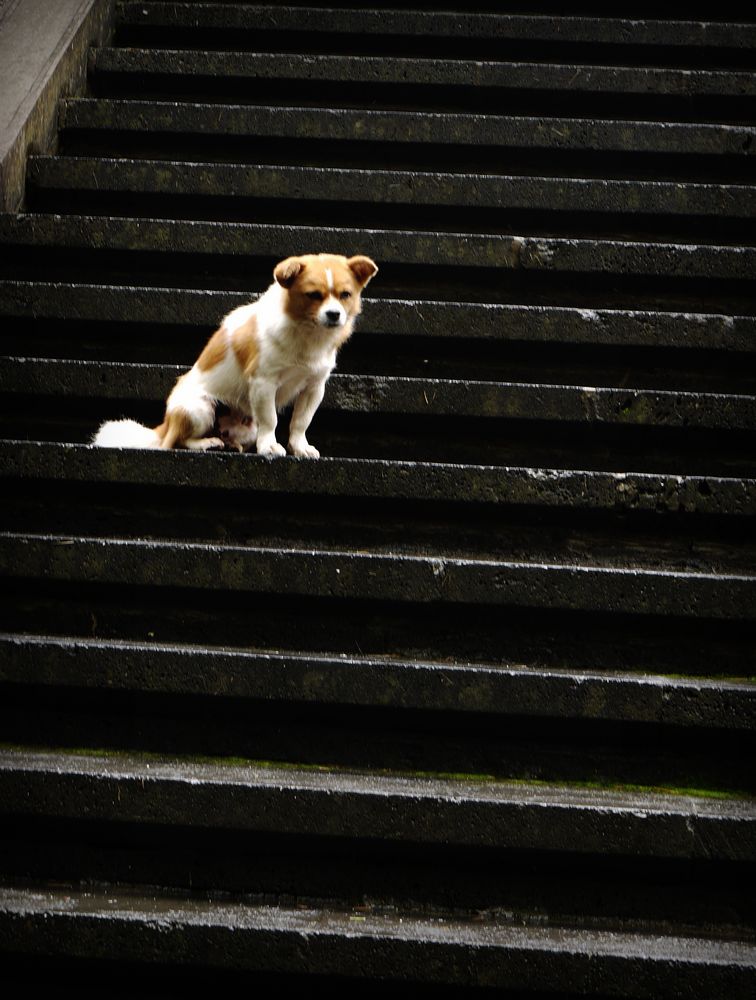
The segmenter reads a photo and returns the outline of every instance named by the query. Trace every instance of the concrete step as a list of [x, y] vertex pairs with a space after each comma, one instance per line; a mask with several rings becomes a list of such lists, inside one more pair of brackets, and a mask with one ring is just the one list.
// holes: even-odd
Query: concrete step
[[[756, 350], [756, 319], [750, 316], [713, 313], [625, 309], [588, 308], [518, 304], [381, 298], [365, 299], [359, 334], [452, 339], [463, 333], [471, 341], [557, 343], [617, 347], [714, 349], [734, 356]], [[251, 292], [225, 290], [82, 283], [75, 281], [0, 281], [0, 308], [6, 317], [121, 323], [179, 324], [211, 330], [226, 312], [251, 300]], [[91, 245], [95, 251], [122, 250], [165, 252], [164, 233], [171, 240], [174, 253], [190, 253], [200, 244], [205, 252], [240, 254], [256, 235], [253, 227], [242, 224], [168, 222], [44, 216], [0, 216], [0, 234], [8, 247], [56, 245], [73, 250]], [[286, 234], [293, 244], [295, 232]]]
[[134, 586], [216, 588], [233, 592], [307, 595], [320, 598], [515, 607], [749, 621], [756, 615], [756, 577], [747, 572], [719, 573], [627, 568], [568, 563], [561, 564], [487, 558], [462, 558], [329, 549], [302, 549], [284, 546], [227, 545], [194, 541], [152, 540], [6, 532], [0, 534], [0, 556], [10, 579], [41, 579], [72, 582], [125, 583]]
[[[614, 482], [620, 498], [626, 488], [628, 499], [615, 505], [590, 500], [571, 502], [579, 485], [592, 476], [545, 474], [555, 487], [562, 480], [566, 492], [523, 504], [538, 489], [525, 487], [523, 479], [539, 480], [538, 470], [507, 470], [489, 493], [480, 491], [483, 483], [494, 480], [495, 469], [478, 478], [475, 466], [457, 478], [455, 466], [430, 467], [445, 485], [432, 500], [415, 489], [419, 476], [410, 476], [394, 494], [390, 486], [412, 467], [407, 463], [332, 460], [326, 472], [267, 474], [268, 463], [254, 456], [225, 455], [226, 461], [189, 464], [179, 481], [203, 491], [183, 498], [167, 475], [150, 475], [155, 460], [130, 482], [126, 475], [140, 455], [115, 465], [111, 457], [89, 463], [83, 454], [78, 479], [51, 468], [45, 478], [55, 484], [53, 496], [39, 490], [40, 474], [24, 477], [23, 461], [57, 446], [21, 445], [5, 442], [2, 471], [14, 476], [14, 492], [7, 502], [8, 518], [23, 520], [25, 533], [71, 537], [94, 534], [99, 538], [152, 539], [180, 544], [187, 540], [264, 549], [349, 551], [354, 549], [378, 555], [421, 556], [431, 559], [491, 560], [562, 566], [587, 565], [608, 570], [656, 570], [669, 573], [749, 574], [753, 565], [753, 546], [743, 535], [742, 504], [750, 481], [698, 481], [702, 491], [711, 490], [713, 502], [676, 510], [670, 490], [666, 508], [657, 493], [657, 506], [640, 506], [631, 498], [638, 482]], [[461, 491], [470, 480], [478, 498], [474, 517]], [[380, 488], [363, 485], [367, 475], [389, 469]], [[723, 484], [723, 493], [738, 505], [733, 521], [718, 493]], [[89, 500], [83, 510], [76, 502], [85, 481]], [[330, 474], [339, 478], [336, 484], [318, 488]], [[355, 485], [347, 478], [357, 464]], [[170, 513], [173, 504], [181, 500], [180, 512]], [[220, 521], [214, 513], [222, 503], [224, 512]], [[228, 479], [218, 494], [218, 481]], [[707, 509], [717, 517], [701, 517]]]
[[[504, 667], [521, 664], [542, 669], [661, 674], [688, 677], [717, 677], [747, 680], [755, 675], [750, 622], [659, 614], [627, 615], [612, 611], [498, 605], [492, 615], [492, 604], [445, 603], [441, 615], [438, 604], [407, 601], [360, 600], [337, 596], [319, 598], [312, 594], [289, 594], [283, 602], [278, 593], [256, 593], [219, 587], [141, 586], [128, 575], [111, 586], [96, 580], [72, 585], [70, 579], [35, 575], [36, 569], [24, 578], [18, 566], [8, 589], [10, 595], [0, 610], [0, 627], [4, 632], [110, 638], [133, 642], [161, 642], [207, 645], [209, 638], [234, 649], [260, 648], [271, 651], [342, 656], [362, 655], [449, 663], [483, 663]], [[77, 500], [65, 488], [45, 484], [44, 495], [55, 498], [56, 506]], [[235, 738], [246, 747], [250, 734], [237, 728], [223, 734], [223, 743], [233, 755]], [[178, 518], [170, 519], [169, 496], [165, 496], [168, 525], [161, 536], [168, 540]], [[193, 722], [188, 745], [193, 745], [208, 729]], [[665, 744], [664, 731], [645, 745], [647, 751]], [[131, 492], [117, 486], [112, 492], [127, 503]], [[732, 773], [741, 773], [752, 755], [746, 753]], [[708, 757], [715, 770], [731, 757]], [[88, 718], [99, 732], [102, 710]], [[673, 781], [687, 786], [691, 780], [678, 771]], [[613, 766], [626, 756], [627, 747], [620, 747]], [[457, 742], [452, 740], [441, 755], [446, 759]], [[53, 704], [45, 717], [58, 724]], [[96, 518], [103, 508], [96, 501], [90, 517]], [[530, 776], [548, 778], [548, 766]], [[56, 537], [70, 539], [74, 534], [63, 529]], [[80, 746], [81, 734], [69, 741]], [[428, 754], [441, 745], [434, 741]], [[14, 718], [10, 706], [5, 719]], [[574, 750], [560, 758], [567, 762]], [[252, 755], [266, 757], [262, 750]]]
[[[0, 469], [5, 477], [24, 482], [50, 478], [60, 483], [109, 483], [162, 487], [174, 485], [227, 492], [245, 489], [266, 493], [438, 502], [448, 504], [523, 506], [536, 509], [625, 513], [714, 514], [736, 519], [756, 514], [756, 480], [750, 479], [580, 471], [539, 468], [520, 468], [356, 459], [322, 458], [316, 463], [268, 462], [248, 456], [242, 463], [231, 455], [217, 456], [212, 461], [197, 461], [198, 456], [181, 450], [165, 454], [97, 449], [81, 444], [15, 440], [0, 442]], [[251, 483], [247, 460], [254, 460], [254, 478]]]
[[[322, 407], [342, 412], [486, 418], [690, 428], [724, 429], [748, 431], [756, 429], [756, 396], [674, 392], [561, 385], [483, 382], [476, 381], [345, 375], [334, 374], [329, 380]], [[28, 358], [0, 358], [0, 383], [9, 394], [163, 402], [177, 378], [186, 371], [182, 366], [144, 365]]]
[[685, 678], [622, 672], [559, 671], [533, 667], [403, 660], [397, 658], [272, 652], [193, 645], [0, 633], [0, 680], [7, 685], [32, 685], [61, 692], [68, 688], [85, 691], [191, 695], [213, 698], [408, 709], [521, 718], [637, 723], [750, 733], [756, 722], [756, 686], [747, 682], [715, 678]]
[[[378, 656], [205, 646], [124, 640], [94, 640], [81, 636], [26, 636], [9, 634], [0, 641], [1, 722], [6, 744], [166, 754], [230, 756], [289, 764], [374, 771], [443, 772], [487, 776], [491, 780], [586, 783], [598, 787], [625, 785], [699, 789], [732, 796], [753, 792], [753, 776], [745, 763], [752, 755], [753, 691], [747, 680], [701, 678], [677, 679], [609, 669], [595, 672], [467, 662], [458, 663]], [[37, 632], [45, 627], [38, 613]]]
[[[704, 245], [594, 239], [568, 239], [500, 234], [454, 233], [335, 227], [331, 231], [333, 240], [356, 246], [380, 259], [383, 266], [391, 264], [534, 271], [540, 273], [595, 274], [644, 275], [668, 278], [699, 278], [753, 281], [756, 267], [756, 248], [748, 246]], [[181, 229], [210, 236], [208, 251], [220, 252], [219, 241], [211, 239], [214, 232], [222, 231], [229, 253], [236, 252], [235, 237], [242, 232], [248, 255], [275, 257], [295, 252], [294, 247], [317, 245], [323, 232], [313, 227], [262, 225], [253, 223], [213, 224], [162, 221], [180, 242]], [[39, 227], [40, 241], [45, 238], [45, 215], [35, 214], [31, 216], [0, 216], [6, 240], [19, 239], [21, 219]], [[54, 220], [61, 243], [69, 241], [74, 222], [59, 217]], [[139, 219], [138, 231], [143, 233], [141, 247], [149, 249], [149, 234], [156, 221]], [[95, 233], [103, 224], [98, 217], [83, 217], [78, 220], [80, 228], [91, 227]], [[126, 220], [109, 220], [113, 230], [113, 248], [118, 247], [118, 232]]]
[[411, 10], [381, 10], [353, 7], [325, 8], [321, 6], [252, 4], [121, 2], [116, 6], [119, 27], [191, 29], [193, 33], [203, 33], [214, 29], [253, 32], [265, 38], [274, 33], [328, 35], [337, 38], [344, 34], [393, 36], [405, 42], [414, 37], [430, 37], [436, 42], [447, 37], [455, 42], [467, 39], [494, 41], [499, 45], [509, 41], [559, 42], [565, 45], [580, 43], [640, 47], [756, 49], [756, 30], [753, 24], [732, 22], [702, 23], [691, 20], [637, 19], [575, 16], [559, 19], [541, 15]]
[[[626, 997], [677, 997], [705, 990], [711, 995], [748, 996], [756, 958], [752, 943], [696, 937], [577, 930], [569, 927], [521, 927], [505, 920], [443, 919], [406, 913], [385, 913], [311, 905], [289, 908], [151, 891], [140, 894], [113, 885], [85, 890], [34, 885], [25, 888], [9, 886], [0, 891], [0, 937], [6, 949], [36, 961], [51, 955], [93, 960], [106, 953], [110, 958], [137, 964], [120, 977], [123, 984], [138, 982], [146, 957], [156, 953], [173, 964], [171, 979], [175, 985], [187, 969], [195, 985], [209, 972], [216, 985], [230, 969], [245, 976], [279, 972], [322, 977], [337, 974], [341, 984], [363, 985], [390, 975], [393, 989], [407, 983], [414, 990], [443, 983], [456, 987], [514, 987], [528, 991], [569, 987], [572, 995], [606, 995], [619, 987]], [[148, 966], [151, 983], [160, 982], [160, 971]], [[203, 955], [203, 971], [189, 956]], [[67, 981], [65, 969], [57, 975], [60, 982]]]
[[654, 95], [679, 97], [747, 98], [750, 102], [756, 95], [756, 83], [749, 72], [643, 67], [622, 67], [565, 63], [476, 61], [464, 59], [410, 59], [391, 56], [303, 55], [293, 53], [239, 52], [105, 47], [92, 50], [89, 71], [97, 75], [99, 88], [105, 85], [109, 76], [131, 77], [136, 89], [144, 85], [144, 79], [154, 75], [164, 80], [191, 77], [215, 78], [229, 85], [235, 80], [305, 80], [313, 86], [322, 83], [414, 86], [426, 86], [440, 90], [444, 87], [493, 90], [568, 91], [572, 99], [587, 94]]
[[[753, 281], [756, 265], [756, 248], [748, 246], [705, 245], [590, 239], [569, 239], [512, 235], [363, 229], [336, 227], [330, 230], [332, 241], [354, 246], [380, 259], [383, 266], [390, 264], [533, 271], [544, 273], [636, 275]], [[55, 241], [65, 246], [83, 246], [87, 239], [104, 248], [158, 251], [157, 226], [164, 227], [182, 251], [194, 242], [203, 244], [202, 253], [239, 254], [242, 241], [249, 256], [269, 257], [272, 263], [303, 245], [316, 245], [323, 232], [313, 227], [261, 225], [253, 223], [220, 223], [77, 216], [34, 215], [0, 216], [0, 232], [6, 242], [26, 245], [35, 234], [38, 242]]]
[[259, 492], [288, 492], [307, 495], [438, 501], [444, 503], [497, 504], [561, 510], [654, 513], [714, 514], [746, 518], [756, 513], [756, 480], [750, 479], [601, 472], [390, 461], [360, 458], [322, 458], [316, 463], [255, 461], [254, 481], [250, 484], [248, 466], [226, 456], [211, 462], [197, 461], [197, 456], [183, 451], [172, 451], [169, 455], [92, 448], [87, 445], [17, 440], [0, 442], [0, 470], [5, 477], [26, 480], [49, 478], [62, 482], [88, 483], [109, 482], [154, 486], [183, 485], [227, 491], [252, 488]]
[[246, 139], [250, 135], [269, 139], [320, 140], [364, 143], [375, 150], [382, 143], [391, 144], [453, 146], [500, 149], [505, 156], [515, 148], [563, 152], [662, 154], [690, 157], [735, 157], [748, 163], [756, 150], [756, 128], [746, 123], [739, 125], [594, 119], [441, 113], [436, 114], [324, 107], [276, 106], [175, 101], [77, 98], [62, 101], [59, 120], [67, 149], [71, 144], [70, 131], [99, 131], [113, 144], [117, 133], [128, 133], [132, 139], [148, 136], [153, 145], [161, 134], [170, 135], [174, 143], [179, 135], [211, 136]]
[[754, 860], [755, 805], [751, 800], [642, 792], [605, 791], [432, 776], [368, 775], [323, 769], [301, 769], [268, 765], [155, 758], [150, 755], [107, 755], [7, 750], [0, 752], [0, 787], [6, 810], [29, 817], [75, 819], [85, 814], [89, 821], [146, 822], [254, 832], [305, 834], [470, 847], [565, 852], [598, 855], [641, 854], [650, 858]]
[[210, 197], [374, 204], [528, 210], [542, 212], [625, 214], [630, 206], [637, 215], [686, 216], [748, 219], [756, 216], [756, 186], [670, 182], [466, 174], [262, 165], [251, 171], [247, 165], [217, 163], [205, 164], [165, 161], [147, 161], [124, 158], [34, 156], [28, 162], [28, 183], [35, 192], [66, 191], [127, 196], [131, 211], [137, 195]]

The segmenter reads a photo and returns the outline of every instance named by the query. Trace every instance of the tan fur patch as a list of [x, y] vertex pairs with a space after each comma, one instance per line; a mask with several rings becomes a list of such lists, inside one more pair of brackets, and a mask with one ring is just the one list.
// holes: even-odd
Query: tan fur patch
[[365, 256], [359, 255], [351, 258], [347, 261], [347, 265], [355, 276], [361, 287], [365, 286], [373, 276], [377, 273], [378, 269], [377, 265], [369, 258]]
[[164, 425], [166, 429], [160, 448], [167, 449], [179, 447], [187, 440], [194, 436], [194, 422], [190, 414], [180, 407], [166, 414]]
[[290, 288], [302, 268], [301, 258], [291, 257], [280, 262], [274, 269], [274, 278], [283, 288]]
[[257, 337], [257, 321], [255, 316], [251, 316], [245, 324], [232, 332], [231, 337], [232, 347], [237, 360], [244, 374], [249, 377], [255, 373], [259, 352]]
[[227, 351], [225, 331], [221, 328], [212, 335], [199, 357], [197, 363], [200, 370], [207, 371], [223, 361]]

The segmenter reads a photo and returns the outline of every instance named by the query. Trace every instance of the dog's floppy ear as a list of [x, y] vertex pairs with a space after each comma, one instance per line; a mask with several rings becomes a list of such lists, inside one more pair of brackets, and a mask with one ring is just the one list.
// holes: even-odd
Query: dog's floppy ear
[[289, 257], [278, 263], [275, 268], [273, 274], [276, 281], [283, 287], [288, 289], [292, 286], [298, 275], [304, 268], [304, 263], [298, 257]]
[[368, 257], [359, 255], [352, 257], [347, 260], [347, 265], [353, 273], [359, 284], [364, 287], [377, 272], [379, 267]]

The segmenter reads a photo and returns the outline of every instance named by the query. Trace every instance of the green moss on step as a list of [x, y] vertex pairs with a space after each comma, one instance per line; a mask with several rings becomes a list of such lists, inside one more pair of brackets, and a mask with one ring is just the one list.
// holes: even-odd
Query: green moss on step
[[0, 743], [0, 751], [10, 751], [36, 753], [57, 753], [74, 757], [117, 759], [122, 758], [159, 763], [171, 762], [232, 768], [239, 767], [300, 772], [373, 775], [378, 777], [433, 780], [494, 784], [509, 786], [536, 787], [606, 792], [685, 796], [713, 799], [756, 799], [756, 794], [747, 790], [704, 788], [694, 785], [648, 785], [599, 780], [583, 781], [502, 777], [492, 774], [460, 772], [347, 767], [343, 765], [303, 763], [224, 756], [220, 757], [182, 754], [172, 756], [143, 751], [121, 751], [103, 748], [67, 747], [42, 747]]

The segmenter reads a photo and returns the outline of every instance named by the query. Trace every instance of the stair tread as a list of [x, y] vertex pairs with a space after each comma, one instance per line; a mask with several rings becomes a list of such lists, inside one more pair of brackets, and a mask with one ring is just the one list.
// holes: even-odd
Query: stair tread
[[307, 594], [320, 597], [486, 605], [553, 608], [750, 621], [756, 614], [756, 576], [741, 572], [720, 572], [596, 565], [580, 562], [531, 562], [505, 559], [370, 552], [351, 549], [301, 548], [294, 546], [223, 545], [198, 541], [155, 540], [2, 532], [0, 548], [10, 579], [42, 577], [51, 580], [121, 582], [139, 586], [212, 587], [247, 593]]
[[518, 665], [409, 660], [349, 654], [332, 655], [165, 643], [0, 633], [0, 677], [11, 683], [175, 693], [336, 704], [371, 705], [507, 715], [662, 723], [748, 731], [756, 720], [756, 685], [749, 681], [715, 678], [685, 678], [608, 670], [604, 672], [541, 668]]
[[[359, 331], [442, 338], [459, 336], [460, 331], [473, 340], [533, 340], [538, 342], [665, 347], [714, 348], [721, 351], [756, 352], [756, 317], [674, 310], [601, 308], [372, 297], [364, 301]], [[209, 326], [218, 322], [225, 312], [248, 302], [259, 289], [247, 291], [85, 283], [74, 281], [0, 281], [1, 306], [6, 315], [132, 322], [162, 322]], [[247, 234], [223, 224], [101, 219], [86, 217], [25, 216], [12, 219], [0, 215], [0, 241], [24, 246], [33, 245], [36, 239], [74, 247], [91, 245], [98, 248], [162, 250], [161, 229], [168, 233], [176, 252], [190, 252], [201, 242], [204, 251], [240, 252]]]
[[[656, 996], [678, 996], [681, 985], [732, 990], [732, 997], [746, 997], [756, 961], [756, 950], [751, 942], [694, 935], [593, 930], [558, 926], [518, 926], [505, 920], [424, 917], [405, 912], [371, 914], [367, 908], [345, 910], [312, 903], [289, 907], [138, 889], [110, 885], [83, 889], [40, 884], [24, 887], [11, 886], [0, 889], [0, 932], [11, 941], [19, 940], [26, 954], [59, 953], [67, 946], [83, 957], [107, 944], [114, 956], [143, 960], [145, 952], [159, 945], [161, 954], [183, 958], [188, 940], [216, 971], [228, 967], [262, 971], [283, 967], [302, 973], [340, 973], [362, 978], [383, 977], [388, 963], [395, 981], [445, 981], [461, 985], [519, 985], [524, 988], [553, 987], [554, 981], [589, 990], [622, 987], [624, 995], [643, 996], [651, 983]], [[626, 992], [629, 975], [632, 992]]]
[[752, 156], [756, 150], [754, 126], [704, 123], [687, 123], [469, 113], [360, 110], [325, 107], [273, 106], [189, 101], [137, 100], [110, 98], [70, 98], [63, 102], [61, 113], [62, 129], [109, 129], [122, 131], [257, 136], [358, 141], [372, 143], [391, 142], [481, 146], [539, 148], [558, 150], [594, 150], [683, 154]]
[[[569, 237], [415, 231], [330, 227], [331, 240], [356, 246], [380, 256], [383, 263], [392, 263], [553, 271], [594, 271], [753, 280], [756, 247], [745, 246]], [[304, 245], [318, 245], [322, 240], [322, 229], [300, 225], [262, 225], [250, 222], [231, 222], [134, 218], [120, 216], [37, 213], [0, 216], [0, 239], [29, 241], [29, 230], [41, 240], [71, 241], [76, 234], [104, 245], [109, 236], [112, 247], [125, 246], [126, 232], [132, 249], [161, 249], [152, 231], [165, 228], [175, 239], [180, 252], [183, 243], [201, 245], [204, 253], [238, 253], [242, 238], [248, 253], [275, 257]]]
[[[322, 407], [344, 412], [414, 414], [464, 417], [520, 419], [694, 428], [703, 427], [748, 430], [756, 429], [756, 396], [745, 394], [535, 383], [341, 374], [330, 377]], [[0, 380], [8, 393], [123, 399], [163, 403], [175, 380], [187, 370], [185, 366], [90, 361], [7, 357], [0, 359]]]
[[511, 208], [538, 210], [625, 213], [630, 203], [637, 214], [753, 217], [756, 213], [756, 186], [675, 181], [649, 181], [486, 174], [277, 165], [258, 165], [252, 170], [245, 164], [212, 163], [77, 156], [30, 156], [27, 170], [29, 183], [38, 188], [69, 188], [81, 191], [147, 193], [327, 201], [358, 201], [362, 203]]
[[574, 93], [666, 94], [680, 96], [753, 97], [756, 93], [756, 81], [750, 72], [646, 67], [621, 67], [567, 63], [505, 62], [441, 59], [417, 59], [388, 56], [309, 55], [235, 51], [208, 51], [147, 48], [121, 48], [104, 46], [92, 51], [91, 68], [96, 73], [188, 75], [266, 79], [295, 79], [313, 82], [324, 81], [458, 86], [547, 90], [568, 90]]
[[117, 15], [119, 24], [175, 27], [245, 29], [260, 31], [299, 31], [331, 33], [370, 32], [382, 35], [485, 38], [571, 42], [596, 42], [612, 44], [756, 48], [756, 29], [752, 24], [733, 22], [699, 22], [692, 20], [570, 16], [557, 19], [541, 15], [380, 9], [344, 6], [337, 10], [314, 6], [217, 3], [160, 3], [124, 2], [118, 4]]
[[[214, 827], [356, 836], [548, 850], [564, 850], [565, 825], [574, 831], [567, 851], [610, 853], [636, 852], [659, 857], [754, 859], [755, 800], [732, 795], [672, 794], [665, 790], [631, 791], [486, 779], [471, 780], [461, 776], [395, 774], [267, 763], [110, 753], [8, 749], [0, 751], [0, 785], [7, 794], [22, 784], [27, 790], [22, 809], [24, 813], [76, 817], [86, 802], [88, 818], [209, 825]], [[474, 823], [467, 814], [475, 811]]]
[[255, 466], [254, 480], [250, 481], [247, 465], [235, 461], [205, 462], [192, 453], [178, 450], [166, 455], [157, 453], [95, 449], [83, 444], [28, 441], [0, 441], [0, 470], [19, 479], [49, 478], [61, 481], [136, 483], [155, 485], [181, 484], [226, 491], [244, 489], [324, 495], [419, 499], [474, 504], [520, 504], [575, 509], [595, 509], [651, 511], [659, 514], [681, 512], [715, 513], [738, 517], [756, 514], [756, 479], [581, 471], [559, 469], [397, 461], [363, 458], [322, 458], [316, 463], [272, 463], [249, 455]]

